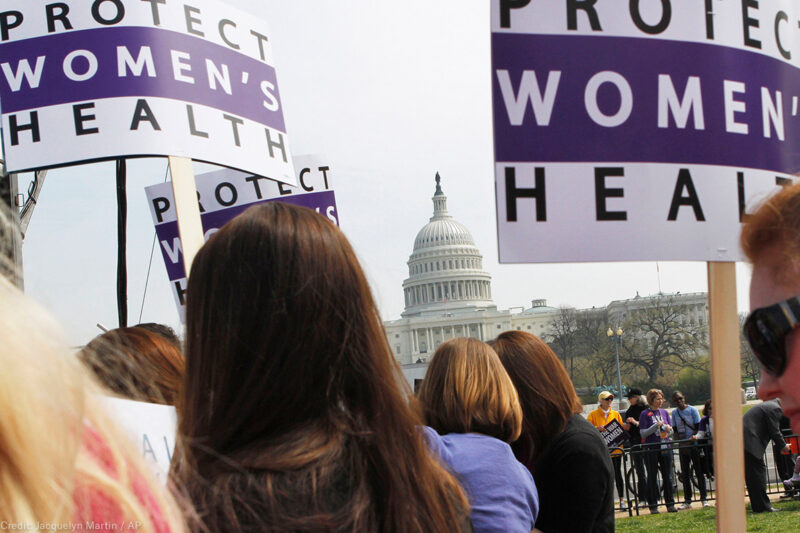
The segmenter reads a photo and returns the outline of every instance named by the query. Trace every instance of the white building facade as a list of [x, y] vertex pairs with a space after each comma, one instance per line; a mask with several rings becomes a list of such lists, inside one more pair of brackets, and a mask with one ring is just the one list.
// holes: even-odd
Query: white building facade
[[[492, 300], [491, 275], [482, 268], [482, 256], [467, 228], [448, 213], [447, 201], [437, 172], [436, 188], [433, 198], [433, 215], [417, 234], [408, 263], [408, 277], [403, 283], [405, 309], [399, 320], [388, 321], [384, 323], [387, 336], [395, 356], [404, 368], [407, 379], [413, 384], [416, 379], [422, 379], [429, 359], [438, 346], [447, 340], [458, 337], [470, 337], [485, 341], [493, 339], [501, 332], [512, 329], [527, 331], [543, 338], [552, 332], [552, 324], [559, 314], [559, 309], [547, 306], [545, 300], [532, 300], [529, 308], [519, 307], [499, 311]], [[631, 314], [645, 307], [654, 296], [641, 297], [637, 294], [635, 298], [613, 301], [605, 307], [581, 310], [612, 327], [622, 324]], [[686, 320], [698, 321], [702, 326], [707, 320], [707, 293], [678, 294], [668, 295], [674, 302], [687, 306]]]

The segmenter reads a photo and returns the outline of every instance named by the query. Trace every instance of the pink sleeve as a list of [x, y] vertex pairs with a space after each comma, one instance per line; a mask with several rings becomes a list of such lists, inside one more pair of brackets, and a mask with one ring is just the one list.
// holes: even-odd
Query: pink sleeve
[[[91, 484], [85, 479], [76, 478], [73, 493], [73, 499], [75, 506], [75, 521], [88, 530], [91, 523], [94, 529], [138, 530], [137, 521], [124, 515], [120, 507], [101, 487]], [[130, 474], [133, 493], [147, 512], [154, 528], [154, 533], [170, 533], [170, 529], [159, 504], [142, 475], [138, 472], [131, 470]], [[99, 466], [108, 474], [115, 477], [117, 473], [113, 461], [113, 456], [109, 447], [92, 428], [85, 428], [84, 447], [87, 453], [96, 459]]]

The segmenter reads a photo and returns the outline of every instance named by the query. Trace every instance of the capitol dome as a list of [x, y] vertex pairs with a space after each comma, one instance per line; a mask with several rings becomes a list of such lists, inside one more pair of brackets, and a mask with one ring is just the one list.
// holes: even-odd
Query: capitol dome
[[409, 276], [403, 283], [405, 298], [405, 310], [402, 316], [406, 317], [427, 314], [462, 312], [496, 307], [491, 299], [491, 276], [482, 269], [482, 256], [467, 228], [448, 214], [446, 202], [447, 198], [441, 189], [441, 177], [436, 173], [436, 190], [433, 198], [434, 212], [430, 220], [418, 233], [415, 239], [413, 251], [408, 261]]

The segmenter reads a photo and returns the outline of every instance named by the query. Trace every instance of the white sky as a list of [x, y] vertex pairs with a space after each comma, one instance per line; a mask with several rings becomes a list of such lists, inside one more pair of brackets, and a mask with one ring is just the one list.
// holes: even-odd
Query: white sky
[[[609, 301], [658, 292], [659, 284], [655, 263], [623, 263], [498, 265], [497, 256], [491, 118], [489, 34], [489, 3], [484, 0], [453, 0], [388, 2], [372, 0], [228, 0], [268, 21], [288, 130], [294, 154], [319, 153], [332, 169], [341, 226], [359, 255], [385, 320], [398, 318], [403, 309], [402, 281], [408, 276], [406, 264], [416, 234], [432, 215], [433, 175], [439, 170], [450, 213], [470, 229], [493, 281], [493, 297], [499, 309], [530, 305], [531, 299], [546, 298], [550, 305], [605, 306]], [[81, 345], [99, 333], [95, 323], [116, 328], [116, 206], [113, 162], [50, 171], [24, 243], [24, 268], [27, 292], [50, 308], [64, 326], [71, 342]], [[138, 323], [154, 232], [143, 188], [164, 180], [166, 159], [129, 160], [128, 169], [128, 264], [129, 324]], [[141, 320], [161, 322], [181, 328], [160, 254], [156, 249]], [[707, 290], [705, 263], [661, 262], [660, 290], [688, 292]], [[746, 309], [749, 269], [743, 264], [737, 268], [739, 309]], [[210, 168], [197, 164], [197, 172]]]

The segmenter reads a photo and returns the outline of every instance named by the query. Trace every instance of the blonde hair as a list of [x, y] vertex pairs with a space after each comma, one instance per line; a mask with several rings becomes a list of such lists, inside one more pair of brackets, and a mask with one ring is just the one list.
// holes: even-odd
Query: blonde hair
[[522, 413], [517, 391], [495, 352], [483, 342], [470, 338], [457, 338], [445, 342], [436, 350], [419, 393], [419, 398], [426, 423], [441, 434], [475, 432], [491, 436], [510, 443], [519, 438], [522, 427]]
[[[120, 435], [92, 396], [96, 392], [84, 370], [61, 338], [60, 329], [45, 311], [25, 296], [4, 276], [0, 275], [0, 443], [0, 516], [5, 522], [33, 530], [53, 524], [65, 524], [74, 520], [83, 524], [93, 518], [97, 506], [101, 506], [109, 520], [121, 517], [128, 521], [141, 523], [141, 531], [176, 532], [185, 531], [182, 518], [174, 501], [155, 480], [126, 436]], [[0, 232], [9, 231], [5, 213], [0, 210]], [[5, 257], [0, 256], [0, 266], [7, 273], [13, 271]]]

